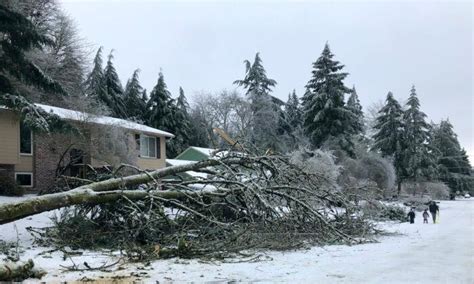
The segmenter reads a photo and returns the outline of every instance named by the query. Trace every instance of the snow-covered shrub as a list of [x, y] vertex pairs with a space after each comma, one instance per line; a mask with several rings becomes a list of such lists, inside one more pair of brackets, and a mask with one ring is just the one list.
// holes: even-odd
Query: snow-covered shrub
[[403, 207], [399, 206], [392, 205], [388, 205], [383, 208], [379, 213], [378, 217], [383, 220], [390, 220], [404, 222], [407, 220], [407, 214], [404, 209]]
[[427, 190], [430, 195], [433, 199], [448, 199], [450, 191], [449, 187], [445, 184], [441, 182], [428, 182], [430, 183], [426, 183]]
[[415, 196], [424, 196], [433, 199], [448, 199], [450, 190], [448, 186], [441, 182], [409, 182], [404, 184], [404, 191], [408, 194]]
[[376, 220], [389, 220], [396, 221], [405, 222], [407, 218], [407, 214], [404, 207], [400, 205], [393, 205], [391, 204], [387, 205], [382, 203], [378, 201], [374, 201], [363, 203], [362, 208], [364, 215], [371, 219]]
[[337, 179], [340, 174], [341, 167], [337, 165], [334, 160], [334, 157], [331, 152], [327, 152], [320, 150], [316, 150], [312, 151], [306, 148], [301, 148], [298, 150], [294, 151], [289, 154], [290, 158], [290, 163], [295, 165], [304, 171], [305, 173], [312, 174], [319, 176], [326, 187], [332, 188], [336, 187]]
[[373, 153], [367, 153], [359, 159], [346, 158], [341, 161], [342, 173], [338, 181], [341, 186], [348, 192], [374, 198], [374, 197], [391, 196], [396, 179], [394, 167], [390, 161]]
[[391, 189], [395, 186], [396, 177], [395, 170], [392, 163], [390, 161], [375, 154], [370, 154], [365, 157], [361, 158], [360, 165], [367, 170], [367, 178], [377, 183], [377, 185], [380, 189], [387, 190]]

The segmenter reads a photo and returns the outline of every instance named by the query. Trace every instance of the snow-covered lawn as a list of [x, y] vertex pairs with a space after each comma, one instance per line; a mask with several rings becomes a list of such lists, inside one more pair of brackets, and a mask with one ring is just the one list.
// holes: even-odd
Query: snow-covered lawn
[[[72, 266], [72, 259], [63, 260], [63, 254], [59, 252], [37, 255], [49, 249], [32, 247], [32, 239], [24, 227], [31, 226], [43, 226], [48, 224], [48, 214], [42, 214], [12, 223], [0, 226], [0, 239], [16, 242], [17, 236], [15, 226], [18, 230], [20, 242], [25, 251], [22, 255], [22, 259], [33, 258], [36, 264], [49, 272], [41, 281], [52, 282], [79, 280], [84, 277], [101, 280], [110, 279], [114, 276], [142, 275], [124, 280], [140, 279], [145, 282], [199, 282], [226, 283], [230, 281], [259, 282], [324, 283], [474, 283], [474, 199], [468, 200], [444, 201], [440, 203], [441, 213], [440, 224], [423, 224], [421, 215], [419, 212], [415, 224], [386, 223], [382, 225], [388, 231], [400, 234], [378, 238], [380, 242], [355, 246], [337, 246], [317, 247], [307, 250], [284, 252], [271, 252], [261, 253], [260, 261], [248, 262], [238, 262], [239, 259], [229, 260], [237, 263], [204, 263], [198, 260], [185, 260], [179, 259], [159, 260], [146, 267], [138, 264], [125, 264], [126, 269], [113, 272], [64, 272], [60, 266]], [[106, 262], [111, 264], [115, 259], [101, 252], [85, 252], [82, 256], [71, 257], [76, 264], [81, 264], [85, 261], [91, 266], [98, 266]], [[3, 197], [0, 202], [6, 202]]]

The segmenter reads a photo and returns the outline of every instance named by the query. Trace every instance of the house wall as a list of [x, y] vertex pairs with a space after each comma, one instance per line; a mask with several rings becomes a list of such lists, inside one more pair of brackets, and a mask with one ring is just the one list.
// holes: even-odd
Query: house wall
[[34, 165], [33, 164], [33, 155], [20, 155], [19, 162], [19, 163], [15, 165], [15, 170], [19, 172], [33, 172]]
[[19, 163], [19, 120], [17, 115], [10, 111], [4, 109], [0, 109], [0, 164], [15, 164]]
[[0, 109], [0, 175], [15, 179], [15, 172], [23, 172], [32, 173], [34, 178], [33, 155], [24, 154], [20, 154], [20, 123], [19, 116], [13, 112], [5, 109]]
[[[15, 178], [15, 172], [31, 172], [33, 175], [33, 187], [28, 190], [41, 191], [48, 190], [55, 182], [55, 177], [59, 162], [64, 154], [64, 156], [60, 166], [66, 166], [70, 161], [70, 153], [63, 154], [69, 149], [78, 149], [83, 150], [86, 155], [83, 162], [96, 166], [101, 166], [108, 163], [100, 160], [101, 149], [97, 147], [96, 142], [98, 141], [92, 138], [104, 140], [104, 131], [100, 131], [97, 127], [89, 125], [90, 131], [87, 128], [87, 137], [70, 134], [53, 133], [51, 134], [34, 134], [33, 139], [33, 155], [20, 155], [20, 122], [18, 116], [14, 112], [0, 108], [0, 175]], [[118, 162], [128, 162], [134, 164], [143, 169], [148, 169], [153, 170], [165, 167], [166, 155], [166, 137], [158, 137], [160, 141], [161, 151], [160, 159], [144, 158], [138, 157], [134, 136], [135, 133], [126, 132], [124, 136], [128, 141], [128, 146], [125, 150], [118, 148], [132, 159], [120, 161], [122, 157], [116, 156]], [[93, 160], [90, 155], [97, 155], [100, 157]], [[119, 141], [116, 136], [112, 141]], [[101, 148], [105, 147], [102, 143]], [[123, 146], [127, 143], [121, 143]]]
[[157, 139], [160, 138], [160, 159], [138, 157], [136, 162], [138, 167], [142, 169], [149, 169], [151, 170], [163, 168], [166, 166], [166, 137], [157, 137]]
[[86, 163], [90, 163], [90, 158], [87, 154], [89, 152], [88, 145], [83, 137], [71, 134], [54, 133], [50, 134], [35, 135], [34, 152], [34, 190], [39, 191], [47, 190], [55, 183], [56, 170], [59, 166], [63, 167], [69, 164], [70, 160], [70, 154], [66, 150], [77, 149], [83, 150], [85, 154], [84, 161]]

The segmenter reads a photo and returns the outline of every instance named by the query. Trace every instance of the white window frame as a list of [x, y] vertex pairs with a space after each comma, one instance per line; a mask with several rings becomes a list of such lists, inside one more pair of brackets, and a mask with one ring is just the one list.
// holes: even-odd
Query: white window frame
[[[18, 186], [22, 187], [31, 188], [33, 187], [34, 180], [33, 179], [33, 173], [31, 172], [15, 172], [15, 182], [16, 184], [17, 182]], [[31, 185], [19, 185], [17, 179], [18, 174], [19, 175], [30, 175], [31, 179]]]
[[33, 132], [34, 131], [30, 130], [30, 135], [31, 139], [30, 146], [30, 153], [22, 153], [21, 150], [21, 132], [20, 130], [19, 137], [20, 135], [19, 144], [19, 151], [21, 156], [33, 156], [33, 147], [34, 141]]
[[[140, 153], [139, 153], [141, 158], [157, 159], [157, 155], [158, 156], [156, 152], [157, 148], [157, 137], [140, 134]], [[145, 143], [141, 143], [142, 139], [151, 139], [155, 140], [155, 156], [149, 156], [149, 142], [146, 143], [146, 147], [148, 155], [143, 155], [142, 152], [142, 146], [143, 148]]]

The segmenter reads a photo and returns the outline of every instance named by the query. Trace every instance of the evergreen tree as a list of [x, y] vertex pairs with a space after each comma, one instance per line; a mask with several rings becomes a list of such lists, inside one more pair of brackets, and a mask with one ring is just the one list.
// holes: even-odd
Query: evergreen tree
[[144, 110], [142, 116], [142, 120], [146, 122], [148, 122], [149, 114], [150, 111], [148, 102], [149, 102], [148, 94], [146, 89], [144, 89], [142, 93], [141, 99], [142, 103], [144, 106]]
[[271, 79], [266, 76], [266, 72], [263, 66], [259, 53], [257, 53], [254, 61], [252, 65], [248, 60], [243, 61], [246, 67], [246, 72], [245, 76], [243, 80], [237, 80], [233, 83], [246, 88], [246, 95], [250, 97], [251, 100], [255, 100], [256, 98], [269, 95], [271, 91], [271, 87], [273, 87], [277, 84], [275, 80]]
[[92, 71], [88, 75], [85, 84], [85, 95], [100, 105], [108, 108], [112, 103], [108, 96], [107, 91], [103, 69], [102, 51], [102, 47], [100, 47], [97, 52], [94, 58]]
[[302, 112], [299, 100], [294, 89], [293, 92], [288, 95], [288, 99], [284, 106], [284, 110], [280, 112], [279, 128], [278, 129], [279, 141], [282, 142], [283, 149], [287, 152], [295, 150], [302, 145], [308, 144], [304, 141], [304, 136], [302, 128]]
[[377, 131], [373, 137], [374, 141], [373, 149], [380, 151], [383, 157], [392, 157], [397, 176], [398, 188], [398, 194], [400, 194], [401, 188], [401, 184], [405, 175], [403, 161], [404, 133], [403, 112], [402, 108], [391, 92], [389, 92], [386, 99], [386, 102], [383, 108], [379, 111], [374, 128]]
[[141, 99], [144, 104], [145, 102], [145, 106], [148, 102], [149, 100], [147, 93], [147, 91], [145, 88], [142, 93]]
[[170, 156], [173, 157], [184, 151], [185, 149], [189, 147], [190, 133], [190, 120], [188, 112], [189, 106], [183, 90], [180, 86], [179, 95], [174, 106], [172, 106], [173, 112], [173, 120], [175, 121], [174, 130], [175, 137], [170, 142]]
[[184, 91], [181, 86], [179, 89], [179, 95], [177, 101], [177, 108], [184, 114], [182, 115], [188, 116], [189, 105], [185, 96]]
[[173, 102], [171, 98], [171, 95], [167, 88], [162, 72], [160, 72], [158, 80], [156, 85], [150, 94], [150, 98], [148, 102], [147, 108], [149, 111], [147, 122], [148, 120], [148, 125], [152, 126], [152, 127], [172, 132], [174, 130], [173, 111]]
[[66, 95], [66, 93], [60, 84], [55, 81], [50, 79], [46, 74], [26, 57], [25, 53], [34, 49], [42, 49], [43, 46], [47, 46], [52, 44], [51, 40], [37, 30], [29, 20], [22, 15], [11, 10], [6, 5], [0, 4], [0, 104], [19, 111], [22, 115], [23, 120], [33, 128], [46, 131], [50, 129], [52, 116], [36, 107], [36, 106], [28, 101], [22, 90], [25, 86], [33, 87], [52, 94]]
[[285, 111], [288, 123], [294, 130], [302, 125], [302, 111], [300, 105], [299, 99], [296, 94], [296, 93], [295, 89], [291, 94], [289, 94], [287, 103], [285, 105]]
[[351, 90], [351, 94], [347, 102], [347, 108], [354, 114], [355, 120], [353, 123], [354, 125], [354, 130], [356, 134], [362, 134], [364, 130], [364, 116], [360, 102], [354, 85]]
[[208, 128], [207, 127], [209, 124], [207, 120], [208, 119], [201, 109], [199, 107], [195, 107], [190, 110], [189, 117], [190, 115], [190, 130], [189, 145], [201, 147], [211, 147], [211, 141]]
[[104, 79], [106, 91], [109, 102], [108, 106], [112, 112], [112, 116], [122, 118], [126, 118], [128, 117], [126, 108], [124, 103], [123, 92], [124, 92], [122, 86], [115, 68], [112, 61], [113, 57], [112, 50], [108, 56], [108, 60], [104, 72]]
[[349, 73], [341, 72], [344, 66], [337, 61], [333, 60], [334, 55], [330, 51], [328, 44], [326, 44], [321, 55], [313, 65], [312, 77], [306, 86], [307, 90], [302, 100], [303, 110], [303, 121], [306, 134], [311, 141], [314, 147], [320, 147], [326, 142], [335, 143], [340, 148], [353, 155], [354, 146], [351, 137], [355, 132], [354, 121], [356, 121], [352, 112], [345, 107], [344, 95], [351, 91], [344, 85], [343, 81]]
[[278, 127], [280, 116], [280, 108], [278, 104], [280, 101], [270, 95], [271, 89], [276, 85], [276, 81], [267, 77], [263, 64], [258, 52], [252, 65], [249, 60], [244, 61], [246, 68], [246, 73], [243, 80], [237, 80], [233, 83], [246, 89], [246, 96], [251, 100], [252, 119], [251, 128], [252, 126], [251, 136], [249, 139], [257, 148], [265, 150], [269, 149], [280, 150], [278, 135]]
[[50, 79], [47, 75], [28, 59], [26, 58], [25, 53], [33, 49], [41, 49], [52, 44], [52, 40], [38, 31], [29, 20], [22, 15], [9, 9], [0, 3], [0, 33], [2, 36], [0, 42], [0, 91], [2, 95], [6, 93], [20, 95], [15, 80], [27, 85], [35, 87], [47, 92], [65, 94], [63, 88], [56, 82]]
[[453, 194], [457, 191], [467, 191], [474, 185], [473, 180], [474, 179], [471, 174], [471, 167], [465, 151], [461, 147], [451, 124], [448, 119], [437, 125], [432, 128], [433, 145], [436, 150], [436, 152], [439, 174], [439, 178], [450, 187]]
[[128, 118], [139, 121], [144, 121], [145, 118], [144, 113], [146, 113], [146, 103], [143, 99], [144, 91], [139, 81], [139, 69], [134, 71], [134, 72], [131, 78], [127, 82], [124, 93], [124, 103], [127, 109]]
[[426, 116], [420, 109], [420, 104], [416, 92], [415, 87], [413, 86], [408, 100], [406, 105], [407, 109], [404, 113], [403, 119], [405, 127], [404, 142], [404, 166], [406, 170], [407, 179], [408, 178], [414, 181], [425, 180], [433, 180], [436, 176], [436, 165], [432, 150], [430, 146], [431, 141], [430, 126], [425, 120]]

